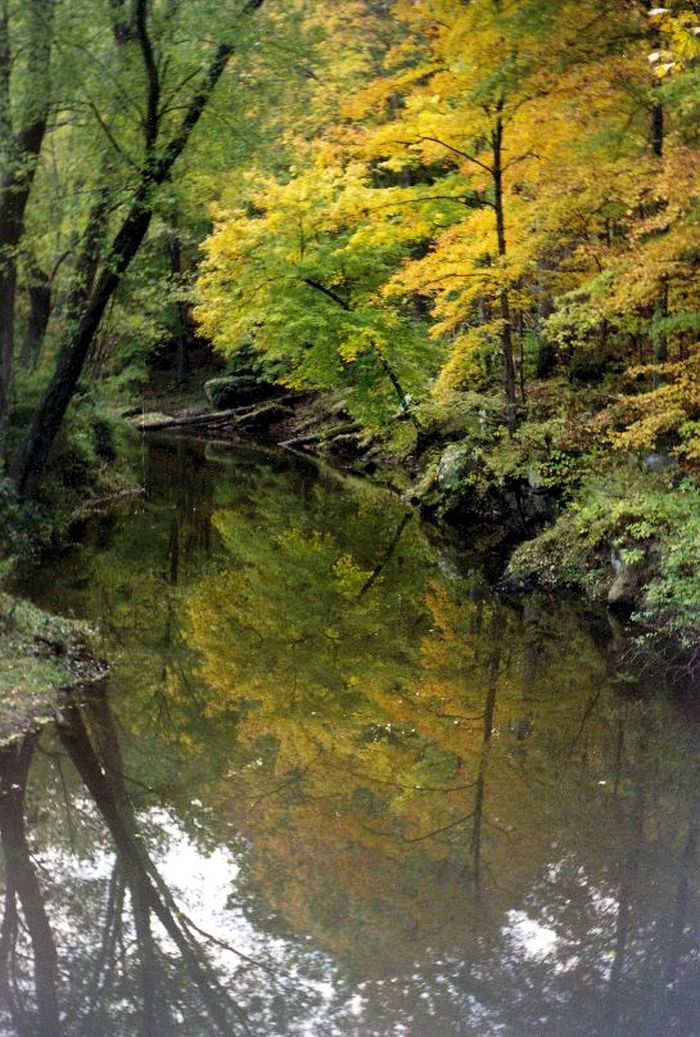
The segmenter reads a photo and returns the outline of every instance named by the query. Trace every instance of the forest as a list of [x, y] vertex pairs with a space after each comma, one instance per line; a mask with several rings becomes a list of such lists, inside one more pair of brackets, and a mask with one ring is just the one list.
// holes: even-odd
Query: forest
[[0, 141], [3, 177], [0, 198], [0, 421], [5, 566], [28, 546], [61, 536], [77, 504], [106, 495], [118, 475], [120, 415], [142, 411], [185, 413], [206, 409], [205, 381], [214, 412], [279, 392], [306, 416], [276, 435], [383, 477], [425, 510], [467, 528], [486, 524], [515, 546], [506, 578], [515, 585], [571, 586], [622, 605], [671, 634], [693, 640], [700, 603], [697, 467], [700, 400], [697, 207], [700, 16], [692, 4], [511, 0], [322, 3], [311, 0], [245, 4], [110, 2], [68, 5], [57, 0], [7, 1], [0, 22]]
[[229, 0], [0, 0], [0, 1037], [694, 1037], [700, 1021], [700, 3], [687, 0]]

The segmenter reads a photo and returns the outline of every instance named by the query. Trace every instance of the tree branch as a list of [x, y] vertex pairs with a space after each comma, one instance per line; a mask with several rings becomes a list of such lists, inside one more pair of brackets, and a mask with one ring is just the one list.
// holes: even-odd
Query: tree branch
[[505, 172], [514, 165], [520, 162], [533, 158], [539, 159], [540, 155], [533, 151], [529, 151], [511, 159], [503, 166], [503, 172]]
[[422, 136], [413, 141], [399, 141], [399, 143], [410, 145], [427, 141], [434, 142], [445, 148], [451, 152], [460, 156], [492, 175], [494, 171], [492, 167], [478, 159], [469, 153], [457, 148], [438, 138], [431, 136]]
[[144, 129], [146, 144], [147, 163], [153, 156], [158, 137], [159, 123], [160, 81], [152, 43], [147, 27], [148, 0], [135, 0], [135, 10], [134, 15], [136, 32], [140, 47], [146, 76], [147, 92], [146, 116], [144, 122]]
[[329, 298], [344, 309], [348, 313], [351, 309], [350, 305], [335, 292], [312, 278], [303, 278], [304, 283], [317, 290]]
[[112, 133], [109, 127], [102, 117], [95, 103], [91, 101], [87, 101], [87, 106], [92, 112], [101, 129], [114, 149], [124, 160], [129, 165], [133, 168], [139, 169], [139, 165], [121, 146]]

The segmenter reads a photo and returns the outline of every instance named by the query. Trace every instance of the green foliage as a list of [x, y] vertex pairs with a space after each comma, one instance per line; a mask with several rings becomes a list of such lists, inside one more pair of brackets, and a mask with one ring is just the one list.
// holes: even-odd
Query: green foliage
[[0, 583], [10, 570], [16, 558], [24, 554], [28, 551], [30, 544], [24, 522], [23, 508], [18, 500], [11, 480], [4, 478], [0, 478]]
[[[133, 477], [127, 470], [126, 430], [123, 424], [90, 401], [83, 400], [73, 406], [54, 444], [47, 473], [34, 497], [28, 501], [19, 502], [10, 479], [0, 479], [0, 578], [4, 560], [8, 570], [16, 559], [24, 557], [32, 551], [61, 543], [75, 524], [83, 518], [91, 503], [125, 489], [131, 485]], [[27, 397], [17, 405], [12, 421], [31, 409], [31, 395], [38, 388], [34, 384]]]

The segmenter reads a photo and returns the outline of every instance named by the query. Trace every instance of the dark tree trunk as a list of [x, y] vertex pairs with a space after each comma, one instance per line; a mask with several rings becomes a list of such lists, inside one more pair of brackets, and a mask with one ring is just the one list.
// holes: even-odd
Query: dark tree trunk
[[664, 109], [662, 103], [655, 103], [652, 109], [652, 150], [654, 155], [661, 158], [663, 154], [664, 138]]
[[108, 303], [143, 239], [150, 223], [150, 210], [145, 207], [145, 190], [142, 189], [113, 244], [106, 266], [95, 287], [74, 334], [61, 351], [56, 369], [47, 391], [38, 407], [15, 469], [15, 482], [18, 493], [24, 496], [41, 473], [68, 406], [74, 394], [94, 337], [98, 329]]
[[[501, 337], [506, 405], [506, 418], [509, 429], [513, 431], [517, 425], [516, 373], [513, 344], [512, 321], [508, 289], [504, 286], [501, 290], [499, 300], [502, 325]], [[499, 113], [492, 137], [493, 159], [494, 204], [496, 219], [498, 256], [503, 260], [507, 253], [503, 189], [503, 121]]]
[[[653, 154], [657, 157], [662, 157], [664, 146], [664, 106], [658, 99], [654, 99], [651, 106], [650, 141]], [[663, 47], [663, 38], [658, 26], [655, 22], [651, 26], [648, 38], [649, 42], [649, 50], [659, 52]], [[651, 0], [643, 0], [647, 14], [657, 5]], [[659, 80], [655, 80], [652, 93], [656, 93], [659, 85]]]
[[[187, 347], [192, 335], [192, 328], [187, 308], [180, 298], [175, 303], [175, 317], [176, 323], [174, 336], [176, 351], [175, 363], [177, 388], [181, 388], [185, 383], [188, 371], [188, 356]], [[171, 273], [174, 279], [178, 279], [182, 274], [182, 257], [180, 240], [175, 226], [169, 237], [169, 252]]]
[[[145, 24], [145, 3], [138, 3], [137, 30], [141, 44], [148, 84], [145, 129], [145, 157], [140, 179], [129, 210], [106, 255], [102, 270], [83, 309], [74, 331], [64, 344], [51, 382], [38, 407], [14, 469], [14, 479], [18, 493], [25, 497], [42, 472], [68, 406], [75, 392], [93, 341], [108, 304], [145, 237], [150, 224], [155, 196], [160, 186], [169, 179], [174, 164], [183, 151], [209, 100], [234, 48], [231, 44], [222, 44], [218, 49], [187, 109], [177, 132], [161, 149], [157, 149], [159, 91], [157, 79], [158, 72], [150, 47]], [[261, 5], [262, 0], [251, 0], [246, 9], [251, 11]]]
[[9, 16], [6, 7], [0, 16], [0, 129], [5, 149], [4, 162], [5, 168], [0, 179], [0, 438], [4, 432], [11, 396], [12, 374], [15, 340], [15, 312], [17, 277], [17, 248], [24, 234], [26, 209], [47, 125], [50, 101], [48, 71], [52, 42], [54, 3], [50, 0], [29, 0], [28, 15], [31, 42], [28, 47], [26, 79], [29, 96], [16, 131], [13, 125], [9, 72], [13, 58], [11, 50]]
[[29, 368], [35, 363], [43, 341], [51, 312], [52, 304], [52, 289], [50, 277], [34, 263], [29, 274], [30, 280], [27, 290], [29, 305], [29, 310], [25, 332], [20, 355], [21, 366], [25, 369]]
[[[16, 271], [14, 259], [8, 255], [0, 260], [0, 440], [3, 435], [7, 419], [7, 414], [11, 399], [12, 367], [14, 343], [14, 320], [16, 289]], [[2, 226], [4, 216], [0, 214], [0, 226]], [[0, 241], [0, 249], [4, 248]]]
[[[654, 329], [653, 357], [655, 363], [661, 364], [666, 362], [668, 358], [668, 349], [666, 329], [662, 326]], [[656, 306], [655, 315], [657, 321], [664, 321], [668, 315], [668, 283], [666, 278], [664, 278], [659, 299]]]

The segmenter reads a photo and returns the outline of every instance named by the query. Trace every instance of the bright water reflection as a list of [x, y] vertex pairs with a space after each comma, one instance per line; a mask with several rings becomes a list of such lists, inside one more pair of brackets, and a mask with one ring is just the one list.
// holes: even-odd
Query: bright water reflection
[[623, 641], [606, 619], [585, 620], [573, 606], [534, 598], [511, 604], [487, 595], [468, 562], [433, 544], [399, 502], [375, 490], [272, 455], [171, 441], [153, 447], [147, 470], [148, 495], [115, 519], [87, 529], [84, 541], [29, 576], [27, 589], [43, 605], [100, 621], [114, 665], [110, 681], [67, 708], [58, 727], [3, 752], [0, 816], [6, 895], [0, 941], [0, 1034], [89, 1037], [252, 1034], [268, 1037], [456, 1037], [460, 1035], [691, 1035], [700, 1033], [697, 843], [700, 830], [700, 724], [665, 688], [634, 679], [622, 669]]

